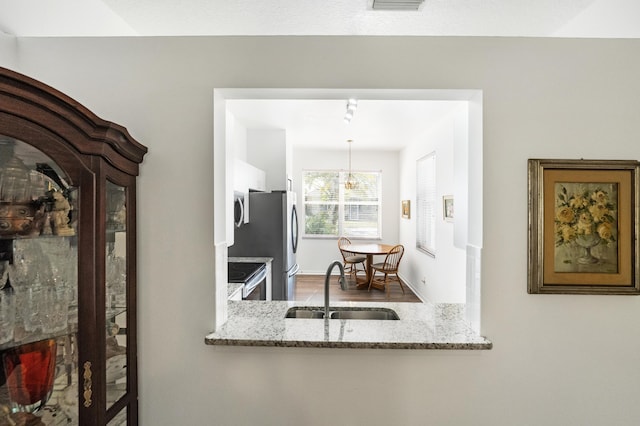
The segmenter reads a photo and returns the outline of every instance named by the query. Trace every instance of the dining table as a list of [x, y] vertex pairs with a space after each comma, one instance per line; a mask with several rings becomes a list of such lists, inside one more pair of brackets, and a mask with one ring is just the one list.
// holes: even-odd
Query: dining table
[[[366, 269], [366, 282], [358, 283], [357, 286], [358, 289], [368, 288], [373, 272], [371, 266], [373, 263], [373, 255], [386, 255], [395, 245], [379, 243], [357, 243], [346, 245], [342, 248], [346, 251], [352, 252], [358, 254], [366, 255], [365, 271]], [[385, 289], [384, 285], [378, 285], [373, 282], [372, 287], [382, 290]]]

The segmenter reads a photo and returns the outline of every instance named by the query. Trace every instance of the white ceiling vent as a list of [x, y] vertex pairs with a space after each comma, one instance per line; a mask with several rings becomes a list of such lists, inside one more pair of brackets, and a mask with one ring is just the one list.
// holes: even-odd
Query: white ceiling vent
[[372, 0], [371, 8], [374, 10], [418, 10], [424, 0]]

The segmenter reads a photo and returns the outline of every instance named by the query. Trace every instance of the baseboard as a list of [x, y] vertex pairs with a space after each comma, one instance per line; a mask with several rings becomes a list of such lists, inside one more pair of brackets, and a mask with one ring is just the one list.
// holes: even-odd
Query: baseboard
[[399, 277], [405, 285], [409, 287], [414, 294], [422, 301], [420, 302], [426, 303], [426, 302], [420, 293], [416, 291], [415, 287], [412, 283], [405, 279], [403, 275], [399, 274], [398, 275]]

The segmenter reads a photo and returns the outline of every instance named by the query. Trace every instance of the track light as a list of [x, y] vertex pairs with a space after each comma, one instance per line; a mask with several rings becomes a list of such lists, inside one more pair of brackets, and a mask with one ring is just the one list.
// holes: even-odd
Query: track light
[[353, 117], [356, 109], [357, 109], [358, 101], [352, 98], [347, 100], [346, 111], [344, 118], [344, 122], [348, 124], [349, 124]]

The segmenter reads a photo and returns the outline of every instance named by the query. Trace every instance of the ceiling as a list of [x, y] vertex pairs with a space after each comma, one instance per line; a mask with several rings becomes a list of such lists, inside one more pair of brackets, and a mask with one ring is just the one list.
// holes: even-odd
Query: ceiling
[[[22, 37], [194, 36], [245, 35], [301, 35], [468, 36], [559, 37], [640, 38], [640, 0], [425, 0], [416, 11], [391, 11], [371, 10], [371, 0], [44, 0], [1, 0], [0, 5], [0, 33]], [[452, 106], [444, 102], [395, 100], [378, 101], [374, 99], [362, 100], [351, 124], [345, 125], [342, 120], [346, 106], [346, 98], [339, 100], [284, 100], [236, 101], [229, 103], [234, 115], [246, 126], [285, 128], [288, 136], [294, 143], [347, 150], [346, 139], [354, 139], [353, 149], [400, 149], [409, 136], [438, 121]]]
[[286, 129], [287, 140], [298, 148], [315, 148], [344, 150], [348, 149], [347, 139], [353, 140], [352, 150], [399, 150], [416, 139], [416, 135], [422, 135], [463, 102], [457, 101], [436, 101], [393, 99], [360, 99], [353, 118], [348, 124], [344, 122], [347, 98], [339, 100], [315, 99], [256, 99], [227, 101], [227, 109], [245, 128], [267, 128]]
[[85, 0], [1, 0], [0, 5], [0, 32], [21, 37], [36, 36], [146, 36], [263, 35], [375, 35], [498, 36], [640, 38], [640, 3], [636, 0], [425, 0], [417, 11], [384, 11], [371, 9], [371, 0]]

